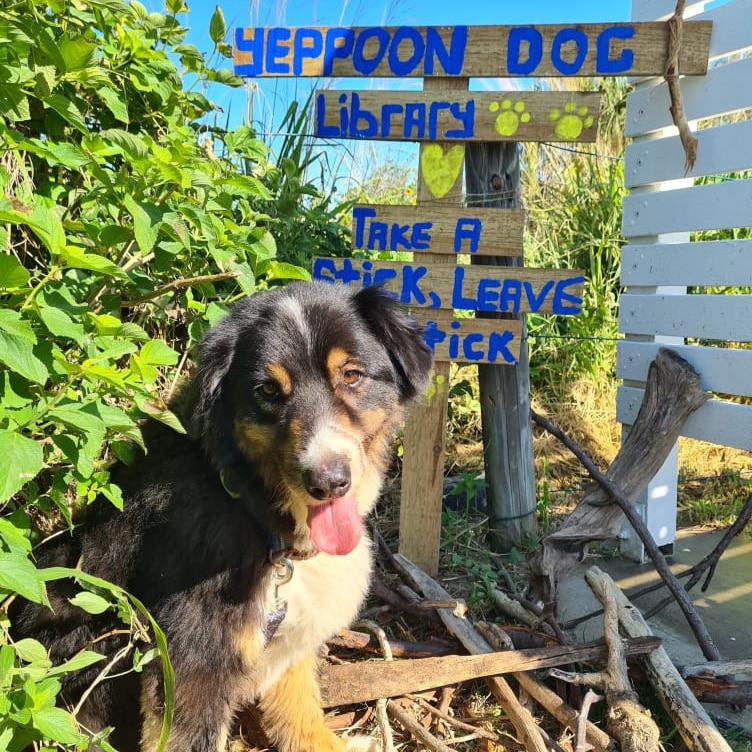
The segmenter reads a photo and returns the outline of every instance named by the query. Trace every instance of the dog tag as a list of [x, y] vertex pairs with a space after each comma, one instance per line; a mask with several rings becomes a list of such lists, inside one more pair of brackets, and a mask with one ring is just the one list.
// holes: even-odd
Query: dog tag
[[265, 648], [273, 638], [286, 615], [287, 611], [287, 600], [277, 600], [276, 607], [271, 613], [268, 614], [264, 631], [265, 641]]
[[291, 560], [283, 557], [279, 562], [274, 565], [274, 608], [267, 616], [265, 628], [265, 647], [272, 640], [287, 613], [287, 601], [279, 597], [279, 588], [290, 582], [294, 573], [294, 567]]

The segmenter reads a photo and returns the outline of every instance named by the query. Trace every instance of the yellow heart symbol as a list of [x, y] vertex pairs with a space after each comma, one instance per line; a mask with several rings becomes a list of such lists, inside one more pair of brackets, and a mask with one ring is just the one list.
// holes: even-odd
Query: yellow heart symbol
[[452, 146], [445, 154], [440, 144], [426, 144], [422, 150], [420, 160], [423, 179], [426, 186], [435, 198], [441, 198], [449, 192], [457, 179], [463, 164], [464, 152], [464, 147], [460, 145]]

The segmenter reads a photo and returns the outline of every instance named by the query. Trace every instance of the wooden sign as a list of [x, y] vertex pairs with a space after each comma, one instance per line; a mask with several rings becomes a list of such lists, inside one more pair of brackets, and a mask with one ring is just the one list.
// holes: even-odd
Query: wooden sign
[[352, 247], [359, 250], [402, 252], [424, 252], [481, 256], [521, 256], [525, 216], [522, 210], [506, 209], [461, 208], [454, 206], [411, 206], [369, 205], [361, 204], [353, 207]]
[[[360, 27], [238, 28], [235, 35], [233, 68], [238, 76], [379, 77], [505, 77], [642, 76], [665, 75], [670, 32], [666, 22], [559, 25], [498, 26], [394, 27]], [[685, 21], [683, 27], [679, 69], [683, 75], [701, 75], [707, 72], [711, 22]]]
[[330, 282], [337, 282], [357, 286], [383, 285], [404, 305], [430, 308], [517, 314], [524, 313], [550, 313], [562, 315], [575, 315], [581, 312], [584, 275], [581, 271], [459, 264], [427, 266], [419, 262], [393, 262], [346, 258], [316, 257], [313, 261], [313, 278]]
[[522, 328], [520, 320], [471, 318], [453, 318], [449, 312], [417, 309], [412, 313], [424, 327], [424, 338], [434, 354], [434, 359], [441, 362], [462, 361], [475, 364], [486, 363], [497, 365], [517, 365], [519, 361]]
[[599, 93], [555, 92], [535, 92], [455, 93], [440, 98], [425, 92], [383, 91], [349, 91], [327, 90], [315, 92], [314, 136], [322, 138], [362, 139], [413, 141], [520, 141], [543, 142], [552, 141], [595, 142], [600, 98]]

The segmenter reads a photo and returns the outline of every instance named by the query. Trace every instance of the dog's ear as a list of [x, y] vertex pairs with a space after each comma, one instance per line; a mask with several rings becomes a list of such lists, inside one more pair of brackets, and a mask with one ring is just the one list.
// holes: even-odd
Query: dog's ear
[[398, 302], [380, 287], [364, 287], [353, 298], [358, 313], [379, 341], [383, 343], [388, 352], [396, 371], [402, 401], [408, 401], [421, 395], [428, 386], [433, 360], [433, 356], [422, 335], [423, 328], [402, 310]]
[[227, 396], [224, 392], [224, 380], [232, 364], [238, 339], [239, 329], [237, 318], [230, 314], [207, 332], [199, 344], [198, 353], [198, 365], [189, 388], [188, 401], [188, 432], [191, 437], [200, 442], [215, 467], [221, 469], [232, 462], [236, 453], [231, 433], [232, 424], [224, 413], [227, 409]]

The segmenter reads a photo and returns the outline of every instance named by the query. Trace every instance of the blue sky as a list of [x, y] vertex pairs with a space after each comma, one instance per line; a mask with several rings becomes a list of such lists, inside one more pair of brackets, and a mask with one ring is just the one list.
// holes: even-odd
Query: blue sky
[[[334, 0], [278, 0], [254, 1], [227, 0], [219, 3], [224, 13], [228, 26], [322, 25], [459, 25], [482, 24], [525, 24], [583, 22], [630, 21], [631, 0], [575, 0], [569, 3], [556, 0], [439, 0]], [[206, 29], [216, 3], [203, 0], [192, 0], [190, 13], [191, 27], [200, 36], [202, 29]]]

